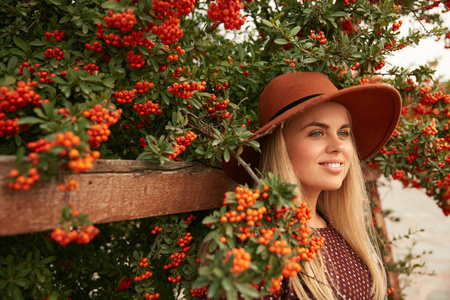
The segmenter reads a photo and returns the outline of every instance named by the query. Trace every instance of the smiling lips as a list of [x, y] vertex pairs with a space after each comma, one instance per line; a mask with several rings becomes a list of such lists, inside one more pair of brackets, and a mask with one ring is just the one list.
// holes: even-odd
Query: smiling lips
[[332, 172], [330, 173], [338, 174], [342, 171], [342, 167], [343, 163], [337, 162], [331, 162], [327, 163], [318, 163], [322, 166], [325, 167], [327, 171]]

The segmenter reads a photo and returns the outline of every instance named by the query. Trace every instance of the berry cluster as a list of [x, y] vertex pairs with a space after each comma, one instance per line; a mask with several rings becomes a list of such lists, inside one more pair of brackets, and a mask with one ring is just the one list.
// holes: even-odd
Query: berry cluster
[[433, 118], [431, 119], [431, 123], [426, 126], [426, 127], [422, 129], [422, 133], [426, 134], [427, 135], [435, 135], [439, 132], [438, 131], [436, 128], [436, 120], [437, 119]]
[[31, 77], [33, 77], [35, 72], [36, 72], [35, 67], [40, 68], [41, 66], [40, 64], [36, 64], [34, 67], [33, 65], [28, 63], [29, 62], [23, 62], [19, 67], [20, 71], [18, 75], [22, 76], [23, 74], [24, 76], [23, 70], [24, 68], [28, 69], [29, 72]]
[[180, 19], [176, 17], [172, 16], [171, 16], [164, 20], [164, 21], [161, 25], [157, 26], [153, 26], [152, 31], [153, 34], [158, 35], [161, 40], [162, 43], [166, 44], [170, 44], [177, 43], [179, 39], [183, 36], [183, 31], [180, 27]]
[[385, 61], [383, 60], [381, 60], [378, 64], [374, 63], [371, 62], [372, 66], [373, 66], [375, 71], [381, 70], [385, 65]]
[[323, 31], [318, 31], [320, 32], [316, 35], [314, 30], [311, 30], [311, 34], [310, 37], [311, 39], [319, 41], [320, 44], [325, 44], [327, 41], [327, 39], [326, 39]]
[[248, 252], [246, 252], [244, 248], [234, 248], [230, 251], [229, 251], [225, 254], [224, 263], [228, 262], [229, 257], [233, 256], [233, 263], [231, 267], [232, 272], [237, 275], [250, 268], [251, 256]]
[[370, 83], [369, 79], [368, 79], [365, 77], [359, 81], [358, 82], [359, 85], [365, 84], [369, 84]]
[[85, 44], [85, 49], [93, 51], [99, 53], [103, 51], [102, 45], [98, 42], [96, 40], [92, 45], [88, 43]]
[[104, 17], [103, 18], [107, 26], [111, 28], [115, 28], [119, 29], [123, 32], [130, 32], [137, 23], [137, 20], [135, 15], [134, 14], [132, 9], [127, 9], [126, 12], [120, 13], [114, 13], [113, 9], [108, 11], [108, 16]]
[[395, 181], [396, 180], [403, 178], [405, 175], [405, 174], [404, 170], [395, 170], [394, 175], [392, 175], [392, 177]]
[[176, 72], [172, 72], [171, 76], [174, 78], [178, 78], [182, 76], [181, 75], [182, 71], [186, 68], [184, 66], [182, 67], [178, 67], [176, 68]]
[[[117, 122], [120, 117], [122, 113], [122, 109], [118, 109], [114, 111], [110, 111], [101, 105], [96, 103], [95, 107], [83, 112], [83, 117], [84, 117], [91, 120], [92, 122], [100, 124], [101, 123], [105, 123], [109, 126], [113, 125]], [[107, 101], [105, 100], [104, 104], [107, 105]], [[109, 106], [110, 109], [113, 109], [113, 106]]]
[[133, 100], [136, 94], [137, 89], [132, 89], [134, 90], [125, 90], [117, 92], [117, 91], [114, 92], [113, 97], [115, 98], [115, 102], [118, 104], [124, 104], [131, 103]]
[[0, 138], [6, 136], [13, 136], [19, 132], [20, 131], [20, 127], [18, 123], [19, 119], [18, 117], [14, 117], [13, 119], [9, 119], [3, 120], [6, 118], [6, 114], [4, 112], [0, 112]]
[[218, 100], [215, 94], [211, 93], [211, 97], [207, 98], [207, 100], [202, 102], [202, 104], [206, 109], [207, 107], [208, 115], [215, 119], [219, 111], [220, 113], [220, 117], [222, 120], [231, 117], [231, 116], [226, 109], [231, 101], [228, 99], [224, 99]]
[[52, 38], [55, 39], [53, 40], [58, 42], [61, 41], [63, 37], [64, 39], [65, 34], [64, 32], [57, 30], [53, 31], [55, 32], [45, 32], [45, 39], [48, 41], [50, 41]]
[[355, 0], [343, 0], [343, 5], [345, 6], [349, 6], [350, 3], [354, 3], [357, 1]]
[[[87, 132], [89, 136], [89, 144], [94, 148], [98, 148], [102, 142], [105, 142], [110, 134], [109, 126], [113, 125], [117, 122], [120, 117], [122, 113], [122, 109], [112, 110], [110, 111], [98, 103], [94, 107], [87, 111], [83, 111], [83, 117], [89, 119], [96, 124], [91, 125]], [[107, 100], [104, 101], [105, 107], [107, 104]], [[113, 106], [109, 106], [110, 109], [113, 109]]]
[[138, 69], [144, 66], [145, 62], [142, 57], [141, 53], [138, 53], [136, 56], [132, 50], [128, 51], [128, 55], [125, 57], [128, 59], [130, 68], [135, 69], [135, 68]]
[[190, 290], [192, 298], [193, 297], [201, 297], [206, 295], [208, 291], [208, 287], [204, 287], [202, 288], [192, 289]]
[[107, 124], [103, 123], [99, 124], [95, 124], [91, 125], [89, 129], [86, 131], [89, 136], [89, 145], [93, 148], [99, 148], [102, 143], [107, 141], [109, 136], [111, 132], [109, 129]]
[[181, 83], [173, 83], [168, 89], [168, 91], [175, 95], [177, 97], [182, 98], [187, 100], [193, 96], [194, 92], [195, 91], [199, 91], [201, 92], [205, 90], [206, 82], [197, 83], [195, 82], [187, 83], [189, 82], [185, 81]]
[[56, 58], [58, 60], [62, 60], [64, 57], [64, 52], [63, 52], [58, 48], [52, 49], [50, 48], [46, 50], [44, 54], [47, 59]]
[[174, 147], [175, 152], [171, 154], [166, 154], [166, 156], [170, 159], [174, 159], [183, 152], [185, 151], [186, 147], [190, 145], [197, 137], [197, 135], [191, 131], [187, 131], [189, 132], [184, 136], [177, 137], [176, 140], [177, 144]]
[[273, 278], [271, 278], [271, 283], [272, 285], [269, 291], [269, 293], [275, 293], [281, 289], [281, 283], [284, 277], [282, 276], [284, 275], [280, 275], [277, 279]]
[[139, 267], [144, 268], [142, 275], [138, 276], [135, 276], [134, 281], [142, 281], [149, 278], [153, 275], [153, 273], [149, 271], [145, 271], [145, 268], [149, 267], [148, 260], [145, 256], [138, 264]]
[[36, 81], [26, 83], [23, 81], [18, 81], [16, 90], [10, 90], [5, 86], [0, 87], [0, 112], [4, 112], [8, 111], [13, 112], [30, 104], [37, 106], [42, 105], [42, 101], [39, 94], [38, 94], [31, 88], [37, 85]]
[[[155, 43], [147, 38], [144, 38], [144, 33], [141, 31], [134, 31], [129, 34], [122, 37], [113, 33], [105, 34], [105, 29], [101, 23], [97, 23], [97, 32], [96, 37], [103, 40], [107, 45], [111, 45], [117, 48], [121, 48], [122, 46], [129, 47], [139, 46], [141, 45], [145, 47], [150, 51], [155, 45]], [[85, 46], [88, 50], [88, 45], [93, 50], [91, 45], [86, 44]], [[97, 47], [95, 51], [99, 52]]]
[[183, 31], [180, 27], [180, 20], [179, 18], [190, 13], [194, 8], [194, 6], [197, 0], [163, 1], [165, 0], [156, 0], [152, 2], [152, 10], [160, 16], [155, 16], [155, 18], [161, 20], [163, 24], [157, 25], [153, 25], [153, 22], [149, 23], [149, 28], [151, 28], [152, 33], [159, 36], [163, 44], [172, 44], [177, 42], [183, 35]]
[[398, 23], [393, 23], [392, 27], [392, 31], [394, 32], [400, 29], [400, 28], [403, 23], [402, 19], [401, 21], [400, 19]]
[[14, 183], [10, 182], [8, 183], [8, 187], [12, 189], [21, 190], [28, 190], [34, 183], [40, 179], [40, 175], [38, 174], [38, 170], [35, 168], [30, 168], [27, 173], [28, 173], [28, 176], [20, 175], [20, 172], [16, 169], [11, 170], [9, 174], [10, 178], [15, 180], [15, 182]]
[[282, 271], [282, 275], [284, 278], [295, 277], [302, 269], [299, 263], [290, 261], [292, 262], [287, 262]]
[[139, 93], [144, 93], [148, 91], [149, 89], [153, 89], [154, 85], [152, 82], [145, 81], [143, 82], [140, 81], [135, 84], [135, 90]]
[[117, 289], [117, 290], [121, 291], [122, 290], [129, 289], [131, 286], [133, 282], [133, 280], [129, 277], [127, 276], [118, 284]]
[[170, 264], [164, 265], [164, 269], [174, 268], [178, 266], [181, 262], [181, 260], [185, 258], [186, 254], [183, 252], [176, 252], [170, 256], [171, 260]]
[[207, 12], [209, 18], [214, 21], [219, 22], [224, 24], [225, 29], [240, 29], [244, 24], [246, 20], [246, 17], [242, 15], [241, 10], [246, 6], [238, 0], [218, 0], [215, 2], [211, 2], [209, 8]]
[[296, 60], [294, 59], [291, 61], [290, 59], [286, 59], [285, 62], [287, 64], [291, 67], [294, 68], [295, 66], [295, 64]]
[[340, 29], [344, 31], [345, 33], [349, 35], [353, 33], [359, 28], [358, 24], [362, 21], [358, 19], [356, 20], [352, 18], [347, 17], [341, 23], [341, 25]]
[[99, 72], [99, 67], [96, 65], [92, 63], [90, 63], [88, 64], [84, 66], [83, 65], [83, 70], [87, 71], [88, 72], [92, 75], [94, 75], [95, 72]]
[[183, 259], [184, 259], [191, 248], [191, 247], [187, 245], [192, 241], [192, 237], [189, 231], [186, 235], [178, 240], [177, 243], [180, 248], [182, 248], [182, 251], [178, 252], [176, 252], [170, 256], [171, 261], [168, 265], [164, 265], [164, 269], [166, 269], [175, 268], [179, 266], [182, 260]]
[[147, 116], [151, 115], [152, 114], [156, 116], [162, 113], [162, 111], [159, 107], [159, 105], [158, 103], [154, 103], [150, 100], [143, 104], [141, 104], [133, 105], [133, 109], [138, 113], [140, 117]]
[[152, 300], [158, 299], [160, 295], [159, 294], [159, 293], [152, 294], [148, 293], [145, 294], [145, 299]]
[[22, 108], [30, 104], [37, 106], [42, 105], [42, 101], [39, 94], [35, 93], [32, 87], [36, 86], [38, 82], [34, 81], [26, 83], [23, 81], [19, 81], [15, 90], [10, 90], [5, 86], [0, 87], [0, 137], [9, 136], [13, 136], [20, 131], [20, 127], [18, 123], [19, 119], [17, 116], [11, 119], [6, 119], [6, 112], [14, 112], [18, 109]]
[[[79, 188], [79, 184], [74, 178], [70, 178], [66, 186], [66, 184], [61, 184], [59, 185], [59, 189], [64, 192], [69, 192], [75, 189]], [[74, 150], [78, 151], [79, 150], [73, 149]]]
[[351, 70], [356, 70], [360, 65], [360, 63], [359, 62], [355, 62], [355, 64], [351, 66]]
[[78, 244], [86, 244], [90, 242], [99, 232], [99, 231], [96, 227], [92, 225], [82, 226], [80, 231], [74, 229], [72, 230], [65, 230], [59, 227], [54, 230], [51, 234], [51, 238], [61, 245], [61, 246], [65, 246], [71, 242], [75, 242]]
[[55, 81], [50, 78], [52, 77], [56, 77], [56, 74], [47, 72], [48, 71], [44, 71], [42, 72], [36, 72], [36, 75], [39, 75], [39, 83], [43, 83], [42, 84], [47, 82], [51, 84]]
[[174, 277], [176, 276], [170, 276], [166, 279], [168, 279], [168, 281], [175, 283], [181, 281], [181, 277], [179, 274], [178, 276]]
[[156, 234], [158, 232], [162, 231], [162, 228], [158, 226], [155, 226], [151, 231], [152, 234]]

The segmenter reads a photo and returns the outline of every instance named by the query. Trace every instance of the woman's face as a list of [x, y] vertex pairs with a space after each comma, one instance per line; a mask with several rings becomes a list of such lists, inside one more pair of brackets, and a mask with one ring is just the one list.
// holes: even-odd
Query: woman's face
[[348, 172], [354, 152], [354, 148], [351, 133], [351, 127], [350, 122], [346, 108], [341, 104], [333, 102], [324, 102], [294, 118], [284, 130], [284, 136], [289, 156], [295, 172], [301, 184], [306, 197], [317, 197], [322, 190], [336, 190], [340, 188], [344, 179]]

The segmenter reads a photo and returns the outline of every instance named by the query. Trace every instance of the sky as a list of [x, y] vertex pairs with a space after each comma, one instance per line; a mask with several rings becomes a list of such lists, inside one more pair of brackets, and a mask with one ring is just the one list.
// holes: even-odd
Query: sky
[[[395, 55], [387, 58], [387, 64], [397, 65], [404, 68], [413, 69], [420, 65], [424, 65], [437, 59], [438, 63], [436, 70], [435, 76], [443, 76], [442, 80], [446, 81], [450, 81], [450, 49], [445, 49], [444, 47], [445, 43], [443, 37], [439, 41], [435, 41], [436, 38], [431, 37], [421, 41], [418, 46], [415, 47], [409, 46], [401, 50], [395, 52]], [[421, 25], [416, 23], [412, 26], [409, 20], [404, 19], [401, 29], [401, 34], [406, 34], [409, 28], [413, 26], [413, 28], [419, 28], [423, 31]], [[450, 12], [448, 12], [443, 14], [447, 26], [450, 27]], [[429, 28], [432, 26], [424, 25]]]

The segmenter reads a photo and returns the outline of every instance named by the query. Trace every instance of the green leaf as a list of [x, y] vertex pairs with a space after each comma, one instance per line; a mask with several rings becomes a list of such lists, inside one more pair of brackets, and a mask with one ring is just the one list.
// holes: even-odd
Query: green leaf
[[37, 40], [30, 42], [30, 45], [32, 46], [36, 46], [38, 47], [43, 46], [46, 44], [42, 41], [40, 40]]
[[4, 86], [13, 85], [16, 81], [16, 79], [14, 77], [10, 76], [5, 76], [4, 80], [2, 81], [0, 81], [0, 85]]
[[348, 13], [347, 13], [343, 11], [336, 11], [334, 12], [329, 16], [334, 17], [343, 17], [348, 16]]
[[265, 26], [272, 28], [273, 26], [273, 24], [269, 21], [270, 20], [262, 19], [262, 24], [263, 22]]
[[8, 69], [11, 70], [15, 69], [17, 67], [18, 59], [16, 56], [12, 56], [9, 60], [7, 66]]
[[202, 221], [202, 224], [217, 223], [219, 220], [219, 218], [211, 216], [209, 216], [205, 217]]
[[22, 278], [14, 280], [14, 284], [15, 283], [20, 286], [23, 287], [29, 287], [27, 286], [31, 285], [31, 281], [25, 278]]
[[50, 3], [55, 5], [58, 6], [62, 5], [61, 0], [47, 0], [47, 2], [51, 2]]
[[43, 259], [39, 262], [41, 265], [45, 265], [55, 260], [57, 258], [54, 256], [50, 256], [48, 257], [47, 257]]
[[228, 162], [230, 159], [230, 153], [227, 147], [226, 149], [225, 147], [224, 152], [224, 156], [223, 154], [225, 162]]
[[71, 20], [72, 16], [70, 15], [66, 15], [59, 20], [59, 24], [63, 24], [66, 23]]
[[8, 281], [6, 280], [0, 280], [0, 290], [3, 290], [6, 286], [8, 283]]
[[283, 45], [287, 44], [290, 42], [285, 39], [275, 39], [274, 43], [276, 44]]
[[294, 27], [289, 33], [289, 36], [293, 37], [293, 36], [297, 35], [297, 34], [301, 29], [301, 27], [299, 26]]
[[308, 64], [311, 63], [316, 62], [317, 60], [317, 59], [313, 57], [310, 57], [305, 59], [304, 58], [303, 62]]
[[14, 43], [20, 48], [26, 52], [29, 50], [29, 46], [20, 38], [19, 37], [14, 35], [13, 38]]
[[252, 298], [256, 298], [259, 297], [259, 294], [257, 290], [256, 290], [252, 287], [246, 284], [242, 283], [234, 283], [234, 284], [239, 291], [243, 294], [247, 295]]
[[17, 123], [20, 124], [26, 124], [30, 125], [42, 123], [45, 123], [46, 121], [39, 118], [33, 117], [23, 117], [22, 119], [21, 117]]
[[113, 1], [106, 1], [100, 6], [104, 9], [121, 10], [125, 7], [121, 4], [121, 3]]

